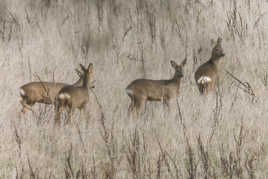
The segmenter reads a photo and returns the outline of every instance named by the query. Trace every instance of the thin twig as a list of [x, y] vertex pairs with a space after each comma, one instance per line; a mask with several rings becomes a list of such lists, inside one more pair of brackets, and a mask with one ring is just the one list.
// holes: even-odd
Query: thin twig
[[245, 92], [254, 97], [256, 97], [256, 96], [252, 88], [248, 82], [243, 82], [236, 77], [231, 73], [229, 71], [225, 70], [226, 73], [240, 84], [245, 88], [245, 89], [238, 87], [239, 88], [243, 90]]
[[37, 73], [34, 73], [34, 75], [37, 79], [38, 77], [38, 79], [46, 93], [47, 96], [42, 96], [45, 97], [46, 97], [50, 99], [51, 100], [49, 96], [49, 89], [45, 87], [44, 83], [43, 82]]

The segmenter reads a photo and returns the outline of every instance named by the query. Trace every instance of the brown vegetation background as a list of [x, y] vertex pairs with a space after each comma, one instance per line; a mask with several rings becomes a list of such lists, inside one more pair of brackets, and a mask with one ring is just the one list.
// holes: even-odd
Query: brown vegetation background
[[[268, 66], [268, 0], [179, 0], [134, 0], [130, 1], [122, 0], [0, 0], [0, 95], [1, 99], [0, 122], [0, 178], [160, 178], [267, 178], [268, 155], [267, 126], [268, 97], [267, 93], [268, 77], [267, 70]], [[57, 129], [53, 128], [53, 106], [35, 105], [36, 114], [29, 113], [20, 117], [19, 86], [32, 81], [38, 81], [37, 74], [43, 81], [58, 81], [71, 83], [77, 79], [74, 69], [81, 63], [87, 65], [90, 61], [94, 64], [94, 78], [96, 87], [90, 94], [90, 102], [86, 114], [81, 116], [77, 112], [71, 125], [67, 125]], [[178, 101], [180, 108], [175, 119], [166, 118], [166, 108], [160, 103], [148, 103], [146, 113], [142, 116], [142, 120], [135, 121], [127, 119], [127, 109], [130, 101], [125, 92], [125, 87], [136, 78], [167, 79], [173, 75], [173, 70], [170, 65], [170, 59], [180, 63], [186, 56], [188, 59]], [[193, 76], [198, 66], [208, 60], [217, 37], [222, 37], [225, 56], [220, 63], [220, 81], [219, 90], [205, 97], [199, 95]], [[244, 91], [241, 85], [227, 74], [226, 69], [243, 82], [248, 82], [256, 95], [255, 99]]]

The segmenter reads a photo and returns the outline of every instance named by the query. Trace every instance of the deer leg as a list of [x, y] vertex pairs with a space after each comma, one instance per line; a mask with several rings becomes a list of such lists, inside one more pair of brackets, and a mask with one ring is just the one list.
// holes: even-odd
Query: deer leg
[[81, 119], [81, 115], [85, 120], [85, 121], [86, 125], [85, 123], [87, 129], [88, 129], [89, 119], [89, 117], [87, 117], [85, 109], [85, 104], [83, 107], [79, 108], [79, 119]]
[[68, 108], [67, 112], [67, 116], [66, 123], [67, 125], [71, 120], [72, 112], [71, 108]]
[[69, 122], [72, 121], [73, 115], [75, 109], [69, 108], [68, 112], [68, 116], [67, 123], [71, 123]]
[[55, 124], [58, 125], [60, 124], [60, 112], [58, 111], [56, 111], [54, 121]]
[[140, 109], [140, 114], [145, 114], [146, 108], [146, 104], [147, 100], [146, 99], [142, 99], [144, 100], [141, 100]]
[[171, 110], [170, 107], [171, 109], [171, 104], [170, 100], [165, 99], [164, 101], [164, 105], [168, 108], [168, 112], [169, 114]]
[[218, 77], [215, 79], [214, 78], [213, 85], [215, 89], [215, 91], [216, 93], [220, 91], [220, 85]]
[[204, 85], [200, 84], [198, 86], [199, 91], [201, 95], [204, 94]]
[[147, 98], [144, 102], [142, 109], [143, 109], [143, 113], [144, 115], [146, 110], [147, 112]]
[[83, 105], [83, 106], [79, 108], [79, 119], [81, 119], [81, 115], [83, 119], [84, 118], [88, 123], [88, 119], [86, 115], [86, 105]]
[[[83, 116], [85, 119], [87, 117], [86, 112], [87, 107], [87, 103], [85, 103], [81, 106], [80, 110], [80, 114], [81, 112]], [[87, 109], [87, 111], [88, 111], [88, 110]]]
[[129, 119], [133, 111], [134, 107], [134, 102], [135, 104], [134, 99], [131, 98], [131, 102], [128, 108], [128, 112], [127, 115]]
[[131, 98], [131, 103], [129, 107], [129, 114], [136, 114], [134, 116], [136, 120], [138, 116], [139, 106], [139, 102], [137, 98], [133, 96], [133, 98]]
[[167, 98], [163, 97], [161, 100], [162, 103], [164, 107], [169, 107], [169, 102]]
[[61, 112], [60, 109], [58, 108], [60, 108], [58, 104], [55, 104], [55, 116], [54, 120], [55, 124], [59, 125], [60, 123], [60, 118], [61, 114], [60, 116]]
[[205, 83], [207, 84], [200, 84], [199, 87], [200, 94], [202, 94], [206, 95], [211, 87], [211, 84], [209, 83]]
[[27, 103], [25, 100], [21, 100], [20, 102], [22, 106], [22, 108], [21, 112], [24, 114], [26, 112], [25, 108], [26, 109], [34, 113], [33, 109], [32, 111], [32, 106], [28, 104]]
[[79, 119], [81, 119], [81, 115], [83, 115], [85, 118], [84, 112], [84, 108], [79, 108]]
[[72, 115], [72, 104], [67, 102], [63, 105], [65, 105], [65, 108], [67, 112], [67, 115], [66, 124], [70, 122]]
[[145, 113], [145, 105], [147, 100], [144, 98], [136, 98], [135, 103], [136, 112], [137, 118], [142, 116], [141, 115], [144, 111]]
[[176, 101], [178, 99], [174, 98], [176, 99], [170, 99], [166, 101], [166, 102], [168, 109], [168, 113], [167, 117], [170, 118], [175, 118], [176, 114], [175, 112], [176, 110], [176, 104], [177, 106]]

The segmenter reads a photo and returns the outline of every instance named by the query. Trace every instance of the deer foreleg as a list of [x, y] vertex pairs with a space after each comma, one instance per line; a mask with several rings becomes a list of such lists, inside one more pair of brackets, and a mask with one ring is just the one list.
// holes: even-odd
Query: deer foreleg
[[136, 100], [135, 101], [135, 106], [137, 118], [141, 117], [141, 114], [146, 111], [145, 110], [146, 99], [138, 99]]
[[175, 118], [176, 114], [176, 104], [177, 106], [176, 100], [178, 99], [174, 98], [176, 99], [170, 99], [166, 101], [166, 102], [168, 109], [168, 113], [167, 117], [170, 118]]
[[134, 102], [132, 99], [131, 102], [128, 108], [128, 115], [127, 113], [128, 117], [129, 119], [130, 117], [133, 112], [134, 106]]
[[22, 106], [22, 110], [20, 111], [24, 114], [26, 112], [25, 108], [26, 109], [34, 113], [34, 112], [31, 105], [27, 104], [24, 100], [21, 100], [20, 102]]

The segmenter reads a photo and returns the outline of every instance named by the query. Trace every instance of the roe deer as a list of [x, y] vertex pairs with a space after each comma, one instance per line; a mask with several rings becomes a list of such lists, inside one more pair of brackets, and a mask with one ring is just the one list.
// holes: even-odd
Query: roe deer
[[209, 90], [211, 90], [215, 88], [217, 82], [218, 74], [218, 68], [217, 70], [218, 63], [222, 56], [223, 58], [225, 55], [223, 52], [222, 45], [221, 47], [222, 38], [219, 37], [217, 40], [217, 43], [213, 49], [212, 52], [210, 59], [205, 63], [200, 66], [195, 73], [195, 80], [197, 85], [199, 89], [200, 94], [207, 94]]
[[[22, 106], [22, 108], [21, 112], [24, 113], [26, 112], [25, 109], [29, 110], [33, 112], [32, 107], [35, 103], [53, 104], [56, 96], [60, 90], [60, 89], [69, 84], [57, 82], [30, 82], [20, 87], [20, 95], [22, 99], [20, 102]], [[80, 78], [72, 85], [77, 86], [81, 86], [83, 82], [83, 78], [84, 74], [82, 73], [77, 69], [76, 68], [76, 72]]]
[[56, 107], [55, 122], [59, 124], [60, 117], [60, 113], [63, 111], [64, 107], [67, 111], [68, 115], [68, 123], [70, 119], [75, 108], [78, 108], [80, 111], [86, 107], [84, 106], [88, 103], [89, 93], [88, 95], [88, 90], [89, 88], [93, 88], [95, 86], [89, 86], [90, 78], [91, 80], [91, 75], [93, 72], [93, 65], [91, 62], [86, 69], [81, 63], [80, 66], [84, 73], [83, 82], [82, 86], [78, 87], [73, 85], [66, 86], [61, 89], [58, 94], [56, 98]]
[[175, 70], [174, 77], [168, 80], [157, 80], [143, 79], [139, 79], [135, 80], [128, 85], [126, 89], [126, 93], [127, 93], [131, 100], [131, 102], [128, 109], [128, 116], [130, 116], [130, 112], [131, 113], [135, 107], [136, 112], [136, 115], [139, 116], [141, 112], [141, 109], [145, 109], [146, 102], [149, 101], [163, 101], [168, 107], [170, 111], [170, 108], [171, 100], [177, 98], [179, 94], [180, 83], [181, 79], [183, 76], [183, 67], [185, 66], [187, 59], [185, 58], [181, 64], [177, 65], [175, 61], [170, 61], [171, 65]]

